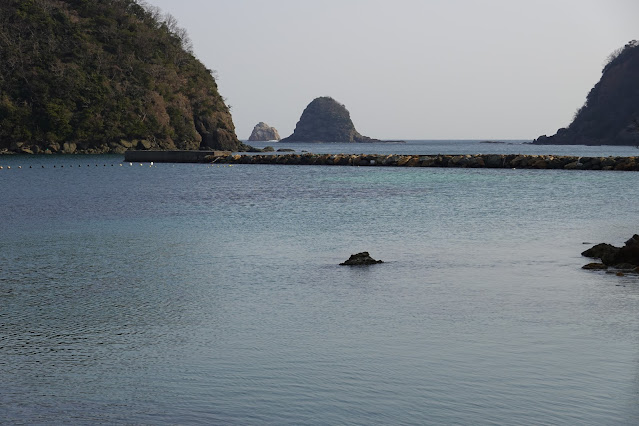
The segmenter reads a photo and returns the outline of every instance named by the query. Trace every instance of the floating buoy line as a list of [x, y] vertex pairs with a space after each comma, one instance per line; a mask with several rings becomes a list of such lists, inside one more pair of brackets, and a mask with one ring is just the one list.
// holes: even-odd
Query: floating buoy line
[[[99, 167], [101, 166], [105, 168], [108, 167], [115, 167], [116, 165], [123, 168], [123, 163], [111, 163], [109, 164], [94, 164], [96, 165], [87, 164], [86, 166], [79, 164], [76, 167], [72, 164], [61, 165], [57, 164], [51, 165], [40, 165], [40, 168], [44, 169], [47, 168], [61, 169], [66, 167], [67, 168], [84, 168]], [[13, 168], [22, 169], [23, 167], [22, 165], [14, 166], [13, 167], [8, 165], [6, 166], [0, 165], [0, 170], [9, 170]], [[28, 167], [24, 167], [30, 169], [37, 168], [37, 166], [29, 165]], [[158, 167], [152, 162], [147, 166], [152, 167]], [[140, 163], [139, 166], [143, 166], [146, 164]], [[130, 163], [130, 166], [133, 166], [133, 163]]]
[[[109, 167], [124, 167], [127, 163], [104, 163], [102, 164], [88, 164], [84, 165], [80, 164], [76, 165], [68, 164], [39, 165], [41, 169], [51, 168], [55, 169], [72, 168], [95, 168], [100, 166], [104, 168]], [[146, 164], [150, 168], [154, 168], [158, 166], [154, 162], [146, 163], [137, 163], [129, 162], [127, 166], [132, 167], [139, 165], [143, 168]], [[0, 165], [0, 170], [4, 170], [23, 169], [22, 165], [13, 166], [9, 165]], [[216, 167], [219, 168], [233, 167], [233, 164], [206, 164], [206, 168]], [[38, 168], [38, 165], [29, 165], [24, 167], [30, 169]], [[175, 167], [175, 163], [171, 166]]]

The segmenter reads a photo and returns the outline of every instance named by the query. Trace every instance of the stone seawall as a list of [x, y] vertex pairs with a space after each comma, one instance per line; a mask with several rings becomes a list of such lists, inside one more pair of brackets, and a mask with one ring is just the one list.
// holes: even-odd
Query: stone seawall
[[419, 167], [495, 168], [546, 169], [581, 170], [606, 170], [639, 171], [639, 162], [636, 157], [586, 157], [542, 155], [488, 154], [464, 155], [387, 155], [365, 154], [358, 155], [346, 154], [317, 154], [305, 153], [303, 154], [268, 155], [229, 155], [215, 158], [217, 163], [236, 164], [269, 164], [292, 165], [326, 165], [359, 166]]

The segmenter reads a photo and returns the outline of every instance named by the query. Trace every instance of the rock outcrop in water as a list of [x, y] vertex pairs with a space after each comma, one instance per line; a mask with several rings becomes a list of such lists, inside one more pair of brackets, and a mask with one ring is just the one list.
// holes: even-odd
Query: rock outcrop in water
[[601, 79], [588, 94], [586, 103], [576, 114], [573, 121], [568, 128], [559, 129], [555, 135], [548, 137], [544, 135], [536, 139], [533, 143], [540, 144], [571, 144], [594, 145], [628, 145], [639, 146], [639, 41], [632, 41], [623, 48], [612, 54], [608, 63], [604, 68]]
[[20, 1], [1, 1], [0, 11], [0, 152], [41, 153], [93, 153], [122, 152], [129, 149], [190, 150], [207, 149], [241, 151], [248, 148], [237, 139], [229, 109], [220, 95], [212, 72], [193, 56], [187, 34], [176, 26], [175, 19], [138, 0], [110, 0], [106, 1], [54, 0]]
[[380, 140], [374, 139], [361, 135], [355, 128], [348, 111], [345, 106], [339, 103], [330, 97], [320, 97], [315, 99], [306, 107], [301, 116], [292, 135], [281, 140], [281, 142], [344, 142], [348, 143], [367, 142], [381, 142]]
[[639, 273], [639, 235], [635, 234], [633, 237], [626, 241], [624, 247], [618, 247], [605, 243], [598, 244], [587, 250], [582, 253], [583, 256], [595, 259], [600, 259], [602, 263], [591, 263], [584, 266], [584, 269], [607, 269], [610, 267], [623, 270], [633, 270]]
[[370, 256], [368, 252], [362, 252], [355, 254], [351, 255], [348, 260], [339, 264], [342, 265], [354, 266], [361, 265], [370, 265], [374, 264], [383, 263], [383, 261], [374, 259]]
[[254, 128], [248, 140], [251, 141], [278, 141], [281, 139], [278, 131], [274, 128], [263, 122], [259, 122]]

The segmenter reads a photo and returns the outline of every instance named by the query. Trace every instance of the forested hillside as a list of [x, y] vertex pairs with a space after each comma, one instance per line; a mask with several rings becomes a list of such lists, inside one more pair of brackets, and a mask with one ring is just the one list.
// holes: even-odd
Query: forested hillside
[[533, 141], [538, 144], [571, 144], [594, 145], [639, 145], [639, 41], [633, 40], [610, 55], [602, 73], [601, 79], [588, 94], [585, 104], [577, 111], [571, 124], [566, 128], [559, 129], [555, 135], [548, 137], [544, 135]]
[[241, 150], [243, 146], [237, 138], [229, 109], [220, 95], [212, 72], [194, 57], [186, 33], [177, 26], [174, 18], [136, 0], [0, 0], [0, 151], [27, 152], [85, 152], [89, 153], [122, 152], [127, 149], [192, 149], [207, 148]]

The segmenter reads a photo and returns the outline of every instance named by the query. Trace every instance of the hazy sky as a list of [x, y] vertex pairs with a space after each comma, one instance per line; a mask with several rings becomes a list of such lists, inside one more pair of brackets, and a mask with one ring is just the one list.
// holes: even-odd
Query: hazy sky
[[317, 96], [331, 96], [346, 106], [358, 131], [366, 136], [385, 139], [532, 139], [542, 134], [552, 134], [560, 127], [567, 126], [589, 91], [599, 79], [607, 56], [614, 50], [639, 37], [639, 0], [195, 0], [146, 0], [177, 18], [192, 40], [196, 56], [208, 67], [217, 71], [219, 90], [230, 105], [238, 137], [246, 140], [256, 123], [263, 121], [277, 128], [282, 137], [290, 135], [305, 106]]

